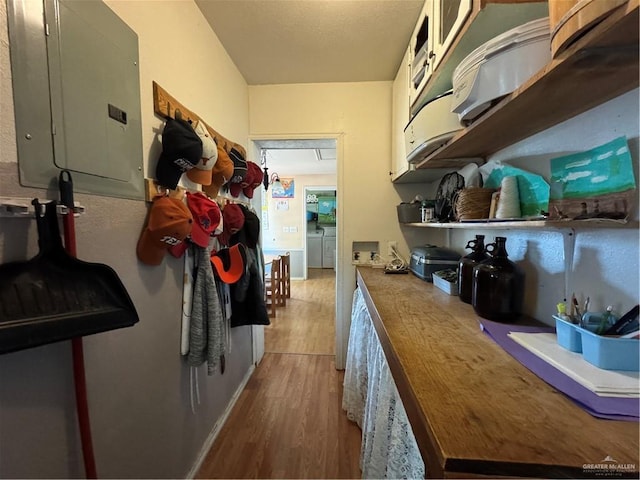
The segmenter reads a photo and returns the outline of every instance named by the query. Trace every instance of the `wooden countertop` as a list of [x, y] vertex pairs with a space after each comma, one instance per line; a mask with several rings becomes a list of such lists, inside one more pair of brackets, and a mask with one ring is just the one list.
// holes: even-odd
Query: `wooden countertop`
[[586, 464], [600, 464], [608, 455], [621, 464], [634, 464], [633, 470], [627, 475], [637, 479], [640, 462], [639, 423], [597, 419], [577, 406], [563, 394], [543, 381], [512, 357], [480, 330], [479, 319], [470, 306], [412, 275], [385, 275], [381, 269], [357, 268], [357, 282], [361, 288], [427, 468], [427, 477], [468, 477], [474, 475], [547, 477], [554, 478], [595, 476], [582, 468]]

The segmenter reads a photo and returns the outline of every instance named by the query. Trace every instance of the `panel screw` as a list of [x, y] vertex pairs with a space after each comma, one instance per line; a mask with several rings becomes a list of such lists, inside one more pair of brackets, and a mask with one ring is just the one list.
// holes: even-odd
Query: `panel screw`
[[25, 137], [27, 140], [31, 140], [32, 138], [31, 134], [27, 133], [25, 136]]

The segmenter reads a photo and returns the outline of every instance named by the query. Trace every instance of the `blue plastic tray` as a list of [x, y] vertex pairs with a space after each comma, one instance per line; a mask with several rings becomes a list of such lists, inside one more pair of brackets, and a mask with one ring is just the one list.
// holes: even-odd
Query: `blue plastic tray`
[[582, 349], [584, 359], [590, 363], [602, 369], [613, 370], [638, 371], [640, 362], [640, 340], [601, 336], [584, 329], [578, 327], [582, 338]]
[[553, 317], [556, 322], [557, 343], [564, 348], [577, 353], [582, 353], [583, 349], [582, 344], [582, 339], [579, 326], [566, 321], [559, 317], [554, 315]]
[[560, 346], [573, 352], [582, 353], [585, 360], [601, 369], [612, 370], [638, 371], [640, 362], [640, 340], [601, 336], [562, 319], [555, 315], [557, 341]]

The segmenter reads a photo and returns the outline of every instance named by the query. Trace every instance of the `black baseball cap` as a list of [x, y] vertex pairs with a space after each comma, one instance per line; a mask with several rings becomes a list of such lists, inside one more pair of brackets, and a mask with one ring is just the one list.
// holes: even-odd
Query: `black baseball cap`
[[203, 151], [202, 141], [192, 127], [187, 121], [168, 118], [162, 133], [162, 145], [163, 149], [158, 161], [156, 168], [156, 179], [160, 185], [172, 189], [176, 189], [182, 173], [194, 167], [200, 161]]
[[242, 183], [242, 182], [247, 174], [248, 169], [247, 162], [242, 154], [237, 148], [232, 148], [228, 153], [229, 157], [233, 162], [234, 166], [234, 171], [230, 183]]

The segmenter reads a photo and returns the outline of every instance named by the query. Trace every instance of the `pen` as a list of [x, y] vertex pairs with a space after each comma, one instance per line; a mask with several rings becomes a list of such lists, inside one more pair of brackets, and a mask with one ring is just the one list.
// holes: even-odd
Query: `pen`
[[583, 314], [587, 312], [590, 302], [590, 297], [587, 297], [584, 303]]
[[577, 314], [579, 319], [583, 318], [582, 317], [578, 303], [574, 295], [573, 300], [573, 301], [576, 313]]

